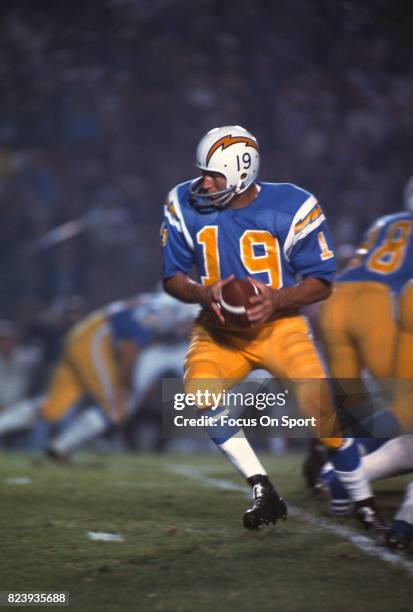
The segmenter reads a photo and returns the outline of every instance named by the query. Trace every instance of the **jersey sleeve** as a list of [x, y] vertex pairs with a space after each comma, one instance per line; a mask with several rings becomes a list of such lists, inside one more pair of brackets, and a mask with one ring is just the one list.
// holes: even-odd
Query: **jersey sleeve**
[[175, 198], [169, 194], [164, 205], [164, 214], [160, 230], [161, 241], [163, 260], [163, 277], [167, 278], [171, 277], [178, 272], [188, 273], [194, 262], [194, 252], [189, 244], [187, 232], [179, 205]]
[[329, 231], [324, 213], [314, 196], [310, 197], [299, 209], [293, 217], [284, 246], [284, 254], [298, 275], [303, 278], [312, 277], [319, 278], [331, 282], [336, 272], [336, 264], [331, 235]]

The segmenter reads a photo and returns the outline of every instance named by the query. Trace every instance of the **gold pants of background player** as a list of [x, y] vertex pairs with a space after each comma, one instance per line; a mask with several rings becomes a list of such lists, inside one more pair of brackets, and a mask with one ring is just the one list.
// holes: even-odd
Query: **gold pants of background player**
[[335, 288], [331, 297], [322, 304], [320, 314], [320, 326], [331, 376], [335, 378], [360, 379], [363, 367], [367, 369], [371, 375], [380, 380], [392, 377], [394, 365], [394, 352], [397, 330], [392, 294], [385, 284], [370, 282], [353, 282], [351, 283], [339, 283]]
[[110, 418], [115, 419], [113, 399], [116, 391], [117, 369], [111, 344], [110, 329], [105, 319], [99, 315], [93, 315], [76, 325], [66, 338], [63, 357], [57, 366], [49, 386], [47, 396], [42, 408], [42, 416], [48, 421], [54, 422], [58, 420], [77, 402], [86, 394], [93, 396], [96, 401], [105, 411]]
[[394, 400], [392, 408], [400, 423], [404, 433], [413, 433], [413, 281], [410, 281], [405, 287], [400, 296], [399, 303], [399, 331], [396, 344], [395, 357], [394, 383], [395, 387], [394, 396]]

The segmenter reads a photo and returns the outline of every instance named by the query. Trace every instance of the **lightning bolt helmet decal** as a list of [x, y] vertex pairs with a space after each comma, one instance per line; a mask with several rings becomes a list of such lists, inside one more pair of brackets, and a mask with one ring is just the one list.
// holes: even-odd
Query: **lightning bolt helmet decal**
[[223, 150], [230, 146], [239, 143], [243, 143], [247, 146], [250, 146], [258, 150], [258, 145], [256, 141], [251, 138], [239, 136], [233, 136], [230, 134], [221, 138], [213, 144], [208, 152], [206, 160], [207, 166], [210, 160], [213, 155], [221, 146]]

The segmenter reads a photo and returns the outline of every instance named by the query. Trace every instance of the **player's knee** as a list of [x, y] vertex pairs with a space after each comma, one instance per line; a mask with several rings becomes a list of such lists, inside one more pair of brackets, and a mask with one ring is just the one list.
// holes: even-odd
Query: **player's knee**
[[322, 437], [324, 438], [320, 438], [320, 442], [327, 448], [332, 450], [336, 450], [340, 449], [343, 443], [343, 438], [341, 437], [336, 437], [326, 438]]
[[212, 364], [208, 362], [200, 362], [195, 365], [187, 368], [184, 377], [184, 389], [186, 394], [194, 395], [196, 399], [196, 404], [199, 409], [207, 409], [217, 406], [217, 398], [219, 398], [225, 387], [223, 379], [219, 375], [217, 368]]
[[54, 423], [58, 421], [63, 417], [67, 410], [66, 406], [62, 407], [62, 406], [51, 399], [46, 397], [40, 405], [40, 415], [46, 422]]
[[48, 422], [57, 422], [60, 418], [60, 412], [57, 411], [54, 405], [50, 402], [46, 400], [40, 407], [40, 414], [43, 419]]

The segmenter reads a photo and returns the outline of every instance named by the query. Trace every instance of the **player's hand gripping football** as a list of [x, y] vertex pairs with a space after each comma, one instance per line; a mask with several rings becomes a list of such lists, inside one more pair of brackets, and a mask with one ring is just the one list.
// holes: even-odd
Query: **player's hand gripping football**
[[259, 293], [249, 298], [251, 306], [247, 309], [246, 314], [253, 325], [259, 325], [264, 323], [269, 320], [279, 307], [279, 300], [277, 295], [277, 291], [266, 285], [261, 281], [248, 277], [251, 282], [259, 289]]
[[220, 302], [222, 297], [221, 293], [222, 287], [234, 279], [234, 275], [231, 275], [225, 279], [218, 280], [213, 284], [205, 287], [205, 296], [202, 303], [210, 308], [221, 323], [225, 325], [225, 320], [223, 315], [221, 311]]

